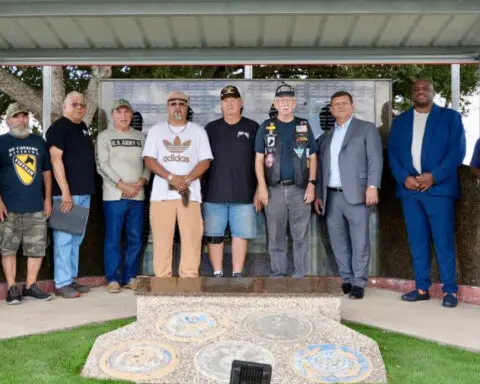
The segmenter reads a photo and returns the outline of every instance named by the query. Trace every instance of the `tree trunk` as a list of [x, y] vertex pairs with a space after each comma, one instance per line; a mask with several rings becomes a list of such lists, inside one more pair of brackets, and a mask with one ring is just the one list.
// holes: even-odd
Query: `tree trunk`
[[96, 67], [92, 67], [92, 74], [87, 88], [85, 92], [85, 101], [87, 105], [87, 112], [84, 121], [88, 126], [90, 125], [97, 109], [98, 109], [99, 95], [99, 83], [102, 78], [110, 78], [112, 74], [112, 70], [110, 66], [104, 66], [100, 67], [94, 66]]
[[59, 66], [52, 66], [52, 94], [51, 117], [52, 122], [56, 120], [62, 116], [63, 112], [63, 102], [65, 98], [65, 87], [63, 67]]
[[6, 94], [11, 98], [22, 104], [27, 109], [32, 112], [39, 121], [42, 121], [43, 104], [42, 103], [42, 95], [41, 91], [34, 89], [23, 82], [21, 79], [4, 69], [0, 69], [0, 90]]
[[[32, 112], [37, 120], [41, 123], [43, 118], [43, 95], [41, 91], [34, 89], [26, 84], [18, 77], [8, 72], [8, 70], [0, 69], [0, 90]], [[87, 113], [84, 120], [87, 125], [91, 124], [94, 115], [98, 107], [99, 87], [100, 79], [111, 77], [112, 73], [111, 67], [107, 66], [94, 66], [92, 69], [91, 79], [85, 92], [85, 101], [87, 105]], [[65, 85], [63, 69], [61, 66], [52, 66], [52, 101], [51, 120], [54, 121], [63, 115], [62, 107], [65, 96]], [[49, 127], [42, 127], [45, 129]]]

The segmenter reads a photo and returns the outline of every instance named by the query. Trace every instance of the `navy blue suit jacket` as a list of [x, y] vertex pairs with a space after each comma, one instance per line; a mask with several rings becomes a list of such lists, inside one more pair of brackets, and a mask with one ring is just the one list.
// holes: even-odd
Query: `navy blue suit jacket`
[[416, 193], [425, 193], [435, 196], [442, 196], [456, 198], [460, 197], [460, 191], [458, 181], [457, 169], [462, 163], [465, 156], [466, 147], [465, 134], [461, 116], [457, 111], [434, 104], [428, 117], [422, 144], [421, 162], [422, 172], [432, 172], [435, 183], [427, 192], [410, 191], [404, 187], [404, 182], [407, 176], [417, 176], [418, 174], [413, 165], [411, 151], [413, 132], [413, 107], [403, 113], [393, 121], [388, 140], [388, 152], [389, 164], [397, 184], [396, 195], [400, 198], [404, 198]]

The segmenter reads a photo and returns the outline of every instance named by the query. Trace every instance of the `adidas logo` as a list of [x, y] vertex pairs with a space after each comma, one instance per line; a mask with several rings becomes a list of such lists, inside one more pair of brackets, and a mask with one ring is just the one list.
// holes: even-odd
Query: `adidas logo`
[[187, 156], [181, 156], [180, 154], [187, 150], [191, 145], [191, 140], [187, 140], [182, 143], [180, 137], [176, 136], [172, 143], [167, 140], [163, 140], [164, 147], [171, 153], [171, 155], [162, 157], [164, 162], [178, 162], [189, 163], [191, 159]]
[[167, 140], [163, 140], [164, 147], [170, 152], [173, 153], [182, 153], [189, 148], [191, 144], [191, 140], [188, 140], [182, 143], [181, 144], [181, 140], [179, 136], [176, 136], [173, 141], [173, 143], [171, 143]]

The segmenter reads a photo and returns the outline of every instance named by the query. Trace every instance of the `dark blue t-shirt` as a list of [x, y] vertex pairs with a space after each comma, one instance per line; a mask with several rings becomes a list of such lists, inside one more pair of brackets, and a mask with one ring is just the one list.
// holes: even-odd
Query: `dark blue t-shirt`
[[0, 193], [5, 204], [8, 212], [21, 213], [29, 213], [43, 211], [44, 190], [43, 177], [43, 172], [52, 170], [48, 152], [46, 148], [46, 144], [42, 137], [32, 134], [25, 138], [17, 138], [9, 134], [0, 136]]
[[[280, 165], [280, 180], [294, 180], [294, 174], [292, 158], [293, 142], [293, 137], [296, 127], [295, 119], [287, 123], [277, 120], [275, 123], [278, 137], [280, 138], [282, 145]], [[265, 143], [264, 139], [265, 133], [266, 119], [260, 126], [257, 132], [255, 143], [255, 152], [260, 153], [265, 153]], [[317, 152], [317, 144], [311, 130], [309, 130], [308, 136], [310, 147], [310, 154], [313, 154]]]
[[475, 145], [470, 165], [471, 167], [476, 169], [480, 169], [480, 139], [478, 139]]

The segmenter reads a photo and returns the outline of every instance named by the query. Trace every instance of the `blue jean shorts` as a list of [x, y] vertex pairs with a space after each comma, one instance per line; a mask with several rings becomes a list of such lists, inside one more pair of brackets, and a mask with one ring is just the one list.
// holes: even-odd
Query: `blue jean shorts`
[[229, 223], [232, 237], [247, 239], [254, 239], [257, 235], [257, 215], [253, 204], [231, 203], [207, 203], [202, 204], [202, 210], [204, 222], [204, 236], [224, 236], [227, 225]]

